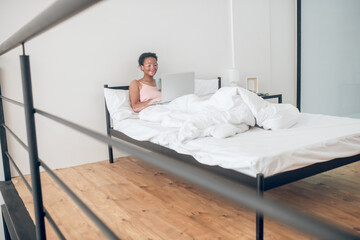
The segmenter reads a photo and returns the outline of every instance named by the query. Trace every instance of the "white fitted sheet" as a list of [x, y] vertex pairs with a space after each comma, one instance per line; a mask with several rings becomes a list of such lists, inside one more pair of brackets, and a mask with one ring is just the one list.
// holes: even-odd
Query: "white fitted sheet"
[[262, 173], [266, 176], [307, 166], [317, 162], [321, 162], [341, 157], [345, 157], [360, 154], [360, 119], [356, 119], [312, 114], [301, 113], [297, 123], [292, 127], [287, 129], [271, 130], [267, 130], [257, 127], [252, 128], [248, 131], [228, 138], [222, 139], [211, 137], [204, 137], [186, 142], [177, 141], [177, 128], [168, 128], [164, 127], [159, 124], [136, 119], [126, 119], [121, 121], [113, 122], [114, 129], [120, 131], [129, 136], [137, 140], [148, 141], [170, 148], [180, 153], [189, 154], [193, 156], [196, 160], [204, 164], [211, 165], [216, 165], [226, 168], [233, 169], [251, 176], [255, 177], [257, 173]]

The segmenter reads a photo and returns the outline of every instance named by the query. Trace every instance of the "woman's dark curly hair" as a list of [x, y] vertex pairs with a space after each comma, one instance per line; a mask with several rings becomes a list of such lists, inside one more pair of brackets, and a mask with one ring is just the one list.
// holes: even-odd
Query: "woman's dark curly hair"
[[149, 52], [141, 54], [138, 61], [139, 65], [139, 66], [143, 65], [146, 58], [151, 57], [156, 59], [156, 60], [158, 59], [156, 54], [154, 53]]

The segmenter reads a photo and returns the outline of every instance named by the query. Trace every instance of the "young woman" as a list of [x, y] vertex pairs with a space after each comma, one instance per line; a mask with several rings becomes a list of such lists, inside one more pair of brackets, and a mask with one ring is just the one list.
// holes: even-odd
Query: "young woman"
[[157, 89], [156, 83], [154, 77], [157, 71], [158, 67], [157, 61], [157, 57], [155, 53], [144, 53], [140, 55], [138, 62], [141, 70], [143, 71], [144, 75], [141, 79], [132, 81], [129, 88], [129, 93], [130, 101], [132, 108], [135, 112], [139, 112], [150, 105], [152, 103], [161, 101], [161, 91]]

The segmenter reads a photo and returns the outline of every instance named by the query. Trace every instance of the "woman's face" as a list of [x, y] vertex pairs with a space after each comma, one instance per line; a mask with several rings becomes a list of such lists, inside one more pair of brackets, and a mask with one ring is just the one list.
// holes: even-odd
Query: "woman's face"
[[157, 60], [155, 58], [149, 57], [145, 59], [143, 65], [141, 65], [141, 70], [145, 73], [143, 74], [148, 75], [152, 77], [155, 76], [156, 73], [158, 68]]

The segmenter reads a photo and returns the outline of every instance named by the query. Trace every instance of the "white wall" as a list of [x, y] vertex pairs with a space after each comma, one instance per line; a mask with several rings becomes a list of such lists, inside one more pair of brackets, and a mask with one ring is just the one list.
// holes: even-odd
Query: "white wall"
[[296, 106], [296, 96], [297, 92], [296, 85], [297, 65], [296, 56], [297, 58], [296, 50], [297, 42], [296, 15], [296, 0], [271, 0], [270, 3], [270, 46], [270, 69], [271, 73], [270, 80], [268, 83], [269, 91], [273, 93], [283, 93], [283, 101], [286, 103], [290, 103]]
[[[219, 0], [152, 0], [110, 0], [104, 1], [32, 40], [26, 44], [26, 54], [30, 55], [35, 107], [78, 123], [86, 127], [105, 134], [104, 104], [102, 90], [103, 84], [118, 85], [127, 84], [132, 80], [140, 77], [141, 73], [137, 67], [137, 58], [143, 51], [153, 51], [159, 55], [159, 67], [158, 76], [164, 72], [195, 71], [198, 78], [208, 78], [223, 76], [226, 82], [225, 71], [231, 67], [230, 7], [229, 1]], [[284, 102], [295, 103], [295, 9], [295, 0], [234, 0], [235, 62], [242, 78], [248, 74], [257, 74], [260, 78], [260, 90], [264, 92], [283, 93]], [[36, 119], [39, 150], [39, 156], [54, 168], [59, 168], [107, 159], [107, 149], [105, 145], [45, 119], [38, 115]], [[0, 44], [37, 13], [50, 4], [48, 0], [38, 0], [34, 1], [16, 0], [12, 1], [0, 0]], [[0, 78], [3, 94], [22, 102], [21, 81], [19, 59], [22, 50], [18, 48], [0, 57]], [[26, 134], [24, 128], [23, 110], [5, 102], [6, 122], [26, 143]], [[15, 141], [9, 137], [9, 151], [19, 163], [24, 171], [28, 171], [27, 163], [26, 154]]]
[[238, 1], [234, 0], [234, 24], [235, 46], [235, 64], [240, 73], [241, 82], [245, 84], [246, 76], [258, 76], [259, 80], [259, 92], [282, 93], [284, 102], [296, 105], [296, 0], [244, 0]]

